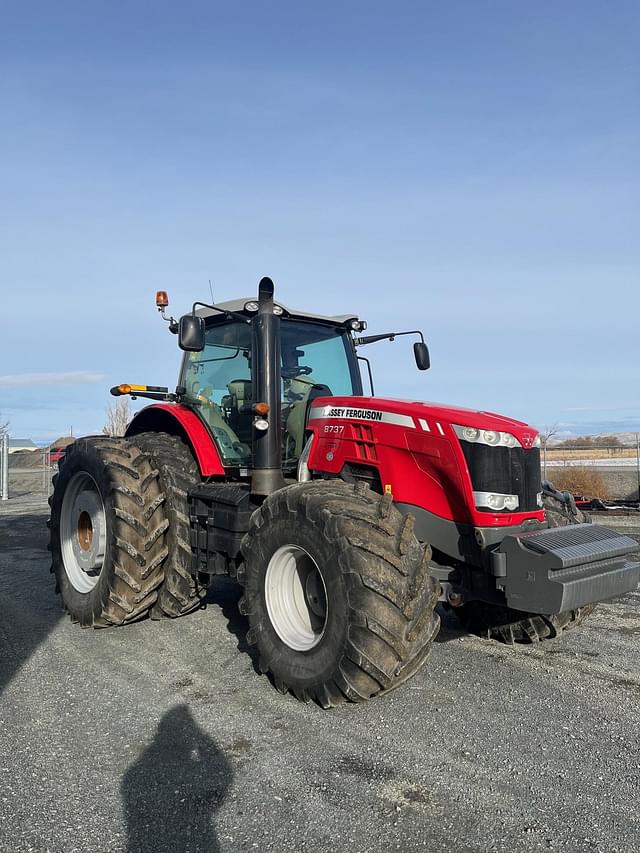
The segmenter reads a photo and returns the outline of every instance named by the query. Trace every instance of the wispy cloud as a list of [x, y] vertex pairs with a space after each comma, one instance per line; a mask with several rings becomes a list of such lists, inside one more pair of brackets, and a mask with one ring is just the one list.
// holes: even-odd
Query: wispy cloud
[[44, 373], [32, 373], [0, 375], [0, 387], [16, 387], [30, 385], [87, 384], [94, 384], [104, 380], [104, 375], [99, 373], [88, 371], [76, 371], [74, 372]]

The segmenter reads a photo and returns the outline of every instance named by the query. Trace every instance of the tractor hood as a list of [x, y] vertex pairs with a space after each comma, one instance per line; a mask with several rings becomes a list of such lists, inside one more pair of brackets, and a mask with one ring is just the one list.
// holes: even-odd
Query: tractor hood
[[391, 398], [355, 397], [343, 397], [319, 398], [313, 401], [309, 419], [345, 420], [377, 422], [443, 434], [450, 432], [444, 428], [452, 424], [487, 430], [507, 432], [515, 436], [524, 447], [532, 447], [538, 434], [536, 430], [523, 422], [494, 413], [430, 402], [412, 401]]

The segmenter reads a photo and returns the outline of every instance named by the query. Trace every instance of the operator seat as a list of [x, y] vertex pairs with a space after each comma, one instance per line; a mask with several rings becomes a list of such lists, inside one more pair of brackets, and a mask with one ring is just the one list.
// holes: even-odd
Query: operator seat
[[318, 397], [333, 396], [331, 389], [327, 385], [316, 383], [309, 375], [301, 375], [286, 381], [286, 396], [293, 400], [285, 420], [285, 459], [292, 461], [299, 459], [305, 444], [305, 430], [312, 401]]
[[213, 388], [209, 386], [201, 387], [197, 381], [192, 384], [190, 395], [196, 399], [199, 404], [199, 410], [211, 430], [221, 454], [225, 461], [238, 464], [244, 464], [251, 455], [250, 448], [242, 442], [223, 416], [220, 407], [213, 401]]
[[249, 406], [252, 400], [252, 384], [250, 380], [236, 379], [226, 384], [229, 394], [222, 397], [222, 406], [229, 414], [229, 425], [237, 435], [240, 441], [250, 446], [252, 441], [252, 422], [253, 418]]

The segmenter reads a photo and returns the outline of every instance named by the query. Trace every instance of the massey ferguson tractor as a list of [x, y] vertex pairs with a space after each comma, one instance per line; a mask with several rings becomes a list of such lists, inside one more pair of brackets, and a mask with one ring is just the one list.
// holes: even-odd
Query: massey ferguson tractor
[[364, 396], [358, 350], [377, 341], [412, 333], [417, 368], [429, 368], [429, 354], [420, 331], [363, 336], [367, 325], [355, 315], [325, 317], [292, 310], [274, 301], [273, 281], [263, 278], [256, 297], [214, 305], [197, 304], [178, 322], [164, 315], [169, 300], [161, 291], [155, 301], [185, 354], [176, 392], [156, 386], [118, 385], [111, 393], [154, 400], [134, 416], [124, 438], [89, 437], [76, 440], [62, 460], [51, 500], [50, 545], [57, 588], [72, 619], [83, 626], [106, 627], [126, 624], [150, 615], [176, 617], [201, 607], [212, 577], [230, 574], [244, 587], [239, 607], [249, 622], [248, 641], [257, 647], [260, 667], [279, 690], [330, 708], [344, 701], [362, 701], [396, 688], [423, 666], [439, 627], [436, 603], [452, 608], [470, 630], [511, 643], [543, 640], [579, 623], [598, 601], [634, 591], [640, 579], [640, 564], [629, 557], [639, 549], [635, 540], [584, 521], [567, 496], [542, 492], [538, 434], [524, 423], [495, 414], [414, 401]]

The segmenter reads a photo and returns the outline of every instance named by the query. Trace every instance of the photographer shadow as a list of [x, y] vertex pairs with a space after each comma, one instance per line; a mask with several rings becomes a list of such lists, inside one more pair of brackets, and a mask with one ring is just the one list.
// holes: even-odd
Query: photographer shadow
[[154, 740], [127, 772], [122, 780], [121, 792], [128, 833], [126, 852], [131, 853], [214, 853], [219, 850], [214, 819], [233, 780], [231, 767], [214, 741], [198, 727], [187, 705], [182, 704], [170, 710], [160, 721]]

